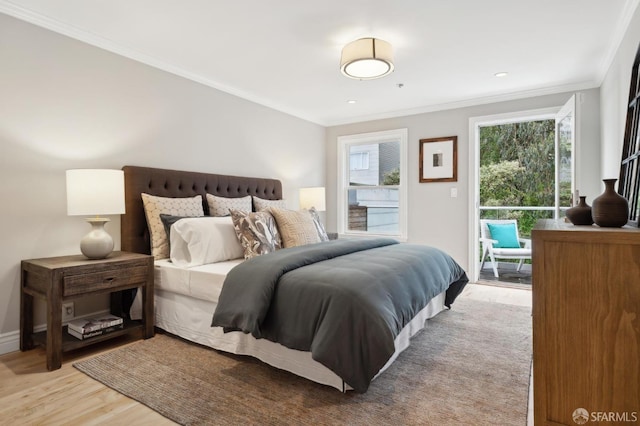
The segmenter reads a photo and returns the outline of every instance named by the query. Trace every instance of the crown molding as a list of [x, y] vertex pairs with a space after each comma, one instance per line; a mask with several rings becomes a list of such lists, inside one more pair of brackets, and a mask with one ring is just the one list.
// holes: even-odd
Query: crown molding
[[599, 86], [601, 85], [613, 62], [628, 29], [635, 12], [640, 4], [640, 0], [626, 0], [620, 17], [614, 33], [610, 40], [609, 47], [598, 69], [597, 80]]
[[330, 127], [341, 125], [352, 124], [370, 121], [394, 118], [447, 110], [464, 108], [509, 101], [568, 92], [573, 92], [596, 88], [600, 85], [595, 81], [582, 82], [584, 83], [570, 84], [515, 92], [504, 94], [487, 96], [446, 103], [426, 105], [418, 108], [408, 109], [343, 119], [329, 120], [325, 126]]
[[487, 96], [445, 103], [427, 105], [416, 108], [392, 111], [375, 114], [339, 119], [312, 117], [299, 111], [250, 93], [172, 65], [154, 57], [118, 44], [113, 41], [37, 13], [6, 0], [0, 0], [0, 12], [35, 25], [116, 54], [229, 94], [271, 109], [326, 127], [413, 115], [527, 98], [600, 87], [613, 61], [630, 23], [634, 13], [640, 3], [640, 0], [626, 0], [617, 30], [612, 37], [608, 51], [599, 68], [595, 80], [587, 82], [521, 91], [505, 94]]

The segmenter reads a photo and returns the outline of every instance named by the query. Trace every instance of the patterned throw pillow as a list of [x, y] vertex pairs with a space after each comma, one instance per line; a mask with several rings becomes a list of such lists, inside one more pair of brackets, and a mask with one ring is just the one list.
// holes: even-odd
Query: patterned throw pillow
[[283, 209], [286, 209], [286, 201], [281, 199], [282, 200], [269, 200], [258, 198], [260, 197], [253, 196], [253, 204], [256, 211], [264, 211], [272, 207]]
[[236, 198], [221, 197], [206, 193], [206, 197], [210, 215], [218, 217], [226, 216], [230, 216], [230, 210], [236, 210], [250, 212], [252, 211], [252, 200], [251, 196]]
[[202, 202], [202, 196], [200, 195], [194, 197], [180, 198], [173, 198], [153, 196], [145, 193], [141, 193], [151, 241], [151, 254], [157, 259], [169, 258], [169, 244], [165, 229], [159, 214], [165, 214], [177, 216], [188, 216], [195, 217], [204, 216], [204, 212]]
[[316, 207], [312, 207], [308, 210], [313, 220], [320, 239], [320, 241], [329, 241], [329, 238], [327, 233], [325, 229], [320, 220], [319, 214], [318, 213], [315, 208]]
[[268, 212], [264, 211], [260, 212], [250, 212], [235, 210], [230, 211], [236, 234], [244, 250], [244, 258], [248, 259], [280, 249], [282, 246], [281, 238], [273, 216]]
[[321, 241], [312, 215], [306, 210], [295, 211], [270, 207], [269, 211], [274, 217], [285, 248], [320, 242]]

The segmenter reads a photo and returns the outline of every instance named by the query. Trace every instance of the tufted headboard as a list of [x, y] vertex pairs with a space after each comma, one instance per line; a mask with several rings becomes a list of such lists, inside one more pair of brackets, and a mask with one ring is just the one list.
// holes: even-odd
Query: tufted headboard
[[125, 203], [126, 213], [121, 216], [121, 250], [126, 251], [146, 254], [150, 254], [150, 238], [142, 201], [141, 193], [165, 197], [190, 197], [202, 194], [205, 214], [209, 214], [205, 193], [219, 196], [234, 198], [252, 195], [265, 199], [282, 199], [282, 186], [280, 180], [263, 178], [241, 177], [185, 171], [132, 166], [124, 166], [125, 194]]

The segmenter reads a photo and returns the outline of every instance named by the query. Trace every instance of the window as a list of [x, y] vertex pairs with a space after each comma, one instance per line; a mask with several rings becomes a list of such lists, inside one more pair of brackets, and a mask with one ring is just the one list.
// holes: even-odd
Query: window
[[344, 136], [338, 137], [338, 230], [339, 234], [360, 235], [378, 235], [393, 236], [402, 239], [407, 239], [407, 169], [406, 165], [407, 147], [407, 128], [388, 131]]

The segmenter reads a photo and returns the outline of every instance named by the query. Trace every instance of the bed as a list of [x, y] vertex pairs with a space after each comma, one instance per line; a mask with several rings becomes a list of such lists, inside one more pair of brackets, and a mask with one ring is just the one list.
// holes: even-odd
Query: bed
[[[247, 260], [239, 258], [183, 268], [168, 259], [155, 259], [155, 326], [185, 339], [225, 352], [253, 356], [273, 366], [342, 391], [353, 389], [364, 393], [372, 380], [390, 366], [401, 352], [409, 346], [411, 337], [424, 328], [426, 321], [450, 306], [468, 282], [465, 272], [447, 255], [433, 248], [413, 247], [421, 253], [393, 254], [400, 250], [413, 250], [412, 246], [385, 240], [370, 242], [339, 240], [288, 248]], [[404, 282], [419, 274], [416, 269], [431, 267], [431, 262], [419, 261], [417, 266], [407, 267], [406, 259], [429, 250], [434, 251], [447, 265], [431, 274], [440, 281], [440, 290], [418, 291], [420, 303], [414, 301], [400, 322], [393, 316], [381, 323], [394, 322], [395, 331], [382, 339], [370, 325], [379, 321], [368, 315], [373, 308], [360, 309], [360, 301], [355, 308], [334, 303], [344, 315], [325, 329], [342, 331], [351, 321], [358, 323], [357, 332], [368, 333], [373, 343], [362, 343], [366, 350], [356, 346], [341, 351], [334, 348], [324, 351], [326, 355], [340, 358], [329, 360], [319, 356], [311, 338], [307, 344], [284, 339], [284, 344], [276, 343], [279, 328], [296, 321], [301, 313], [290, 299], [301, 297], [302, 293], [286, 294], [287, 288], [303, 291], [308, 282], [322, 280], [324, 285], [330, 284], [333, 292], [344, 293], [346, 278], [324, 279], [335, 271], [343, 271], [349, 276], [359, 275], [352, 272], [350, 256], [368, 258], [377, 252], [381, 259], [395, 258], [393, 275], [386, 275], [385, 266], [376, 273], [382, 281], [394, 285], [380, 291], [387, 296], [395, 292], [415, 294], [401, 289], [393, 276]], [[282, 200], [282, 186], [279, 180], [231, 176], [132, 166], [124, 166], [126, 214], [121, 216], [121, 249], [127, 251], [150, 254], [151, 238], [142, 200], [142, 193], [159, 197], [183, 199], [200, 195], [204, 201], [206, 195], [235, 199], [253, 196], [265, 200]], [[280, 270], [270, 286], [257, 279], [273, 270]], [[140, 316], [140, 304], [137, 299], [131, 306], [130, 314], [133, 319]], [[253, 306], [264, 296], [267, 286], [271, 294], [263, 307]], [[257, 318], [252, 312], [237, 313], [228, 309], [250, 309], [263, 310]], [[306, 269], [316, 269], [316, 278], [310, 279], [300, 274]], [[376, 362], [359, 362], [371, 352]], [[287, 282], [297, 275], [304, 285]], [[277, 325], [274, 318], [284, 317], [285, 323]], [[285, 261], [293, 263], [295, 267], [281, 267]], [[347, 344], [355, 344], [356, 338], [348, 337]], [[331, 303], [325, 303], [321, 311], [326, 312]], [[208, 204], [203, 202], [203, 211], [208, 214]], [[335, 335], [344, 341], [342, 333], [325, 333]], [[317, 263], [309, 261], [313, 257], [318, 257]], [[343, 356], [352, 356], [355, 360], [348, 360]], [[382, 310], [393, 310], [388, 305]]]

